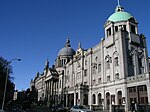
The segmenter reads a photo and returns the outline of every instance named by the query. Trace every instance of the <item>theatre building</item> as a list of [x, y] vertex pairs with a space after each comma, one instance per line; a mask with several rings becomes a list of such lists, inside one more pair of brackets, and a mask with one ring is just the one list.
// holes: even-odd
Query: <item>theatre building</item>
[[100, 42], [96, 45], [91, 48], [87, 49], [82, 48], [81, 43], [78, 43], [78, 49], [75, 51], [71, 46], [70, 40], [68, 38], [64, 47], [60, 50], [56, 58], [54, 66], [50, 69], [49, 64], [48, 60], [46, 63], [45, 68], [42, 74], [36, 76], [31, 82], [31, 86], [36, 86], [38, 93], [38, 99], [39, 98], [49, 101], [49, 105], [53, 103], [55, 104], [62, 103], [67, 107], [77, 104], [86, 105], [92, 109], [94, 108], [112, 111], [113, 105], [117, 105], [121, 106], [127, 111], [130, 107], [130, 103], [133, 101], [141, 105], [145, 105], [150, 104], [150, 70], [149, 66], [150, 62], [150, 58], [148, 56], [146, 38], [143, 34], [138, 34], [138, 23], [134, 16], [124, 10], [122, 6], [118, 5], [115, 10], [113, 14], [109, 16], [104, 25], [105, 38], [102, 38]]

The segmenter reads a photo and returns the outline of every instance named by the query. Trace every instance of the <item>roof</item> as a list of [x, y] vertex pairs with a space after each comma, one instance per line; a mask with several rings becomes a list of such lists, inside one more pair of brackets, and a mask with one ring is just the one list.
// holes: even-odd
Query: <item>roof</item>
[[116, 9], [115, 13], [112, 14], [108, 19], [108, 21], [116, 22], [121, 21], [126, 21], [130, 19], [130, 18], [134, 18], [133, 17], [130, 13], [124, 11], [124, 8], [120, 6], [117, 6]]
[[60, 56], [73, 56], [75, 53], [74, 49], [73, 49], [70, 47], [65, 47], [61, 49], [58, 54]]
[[60, 50], [58, 54], [58, 56], [73, 56], [75, 53], [74, 49], [71, 48], [70, 41], [68, 38], [66, 41], [66, 43], [65, 47]]

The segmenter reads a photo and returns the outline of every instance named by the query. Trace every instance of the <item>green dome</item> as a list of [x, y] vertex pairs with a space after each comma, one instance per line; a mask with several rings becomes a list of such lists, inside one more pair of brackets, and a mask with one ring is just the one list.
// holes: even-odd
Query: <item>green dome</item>
[[127, 12], [115, 12], [115, 13], [111, 15], [108, 19], [109, 21], [113, 21], [114, 22], [127, 20], [131, 18], [132, 18], [131, 14], [130, 14]]
[[124, 11], [123, 7], [119, 6], [117, 6], [116, 9], [115, 13], [112, 14], [108, 19], [108, 21], [116, 22], [121, 21], [125, 21], [133, 17], [132, 15], [127, 12]]

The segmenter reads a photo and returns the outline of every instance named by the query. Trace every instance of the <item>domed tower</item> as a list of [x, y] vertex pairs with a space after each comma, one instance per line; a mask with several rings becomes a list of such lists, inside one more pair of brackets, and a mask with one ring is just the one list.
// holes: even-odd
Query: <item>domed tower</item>
[[[118, 5], [116, 8], [114, 13], [109, 16], [104, 26], [105, 30], [105, 39], [106, 55], [113, 55], [114, 57], [119, 59], [120, 63], [124, 63], [124, 65], [120, 66], [120, 70], [123, 71], [128, 71], [128, 74], [127, 72], [121, 73], [122, 75], [122, 77], [138, 75], [143, 73], [147, 73], [148, 72], [147, 55], [147, 49], [146, 40], [143, 34], [139, 34], [138, 31], [138, 23], [134, 17], [129, 13], [125, 11], [123, 7], [118, 4]], [[117, 56], [114, 55], [117, 54]], [[111, 51], [113, 52], [110, 52]]]
[[56, 68], [59, 67], [63, 67], [66, 63], [70, 61], [71, 58], [72, 60], [74, 53], [75, 55], [75, 52], [73, 48], [71, 48], [70, 40], [68, 38], [66, 41], [65, 47], [60, 50], [58, 54], [57, 58], [55, 62], [55, 66]]
[[109, 17], [104, 26], [105, 28], [105, 38], [106, 38], [113, 35], [119, 31], [119, 30], [123, 30], [128, 32], [129, 33], [138, 34], [138, 23], [133, 16], [129, 13], [125, 11], [124, 12], [124, 8], [118, 4], [118, 6], [116, 8], [114, 13]]

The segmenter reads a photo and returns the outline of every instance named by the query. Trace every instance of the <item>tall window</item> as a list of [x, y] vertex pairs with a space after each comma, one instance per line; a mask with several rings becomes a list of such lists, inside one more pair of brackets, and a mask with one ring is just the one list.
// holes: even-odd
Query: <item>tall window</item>
[[126, 30], [126, 25], [123, 25], [123, 28], [125, 32]]
[[105, 58], [106, 65], [106, 69], [110, 69], [110, 63], [112, 63], [112, 59], [108, 54]]
[[87, 81], [86, 82], [85, 80], [84, 85], [87, 85]]
[[101, 105], [102, 104], [101, 93], [99, 93], [98, 96], [98, 104]]
[[135, 26], [133, 25], [131, 25], [131, 31], [132, 33], [136, 33]]
[[101, 78], [99, 78], [98, 81], [99, 85], [101, 82]]
[[107, 81], [110, 81], [110, 76], [107, 76]]
[[87, 60], [85, 60], [85, 66], [87, 66]]
[[96, 82], [95, 78], [92, 83], [93, 83], [94, 86]]
[[98, 64], [98, 72], [101, 72], [101, 64]]
[[115, 26], [115, 32], [118, 32], [118, 26]]
[[93, 67], [93, 74], [96, 74], [96, 69], [97, 68]]
[[118, 73], [116, 74], [115, 75], [115, 79], [119, 79], [119, 73]]
[[84, 72], [84, 76], [87, 76], [87, 69], [85, 69]]
[[111, 28], [107, 29], [107, 36], [110, 36], [111, 34]]
[[117, 66], [119, 66], [119, 62], [118, 57], [115, 57], [114, 61], [114, 65]]
[[110, 69], [110, 63], [108, 59], [106, 62], [106, 69]]
[[93, 99], [93, 104], [96, 104], [96, 98], [95, 94], [92, 95]]

